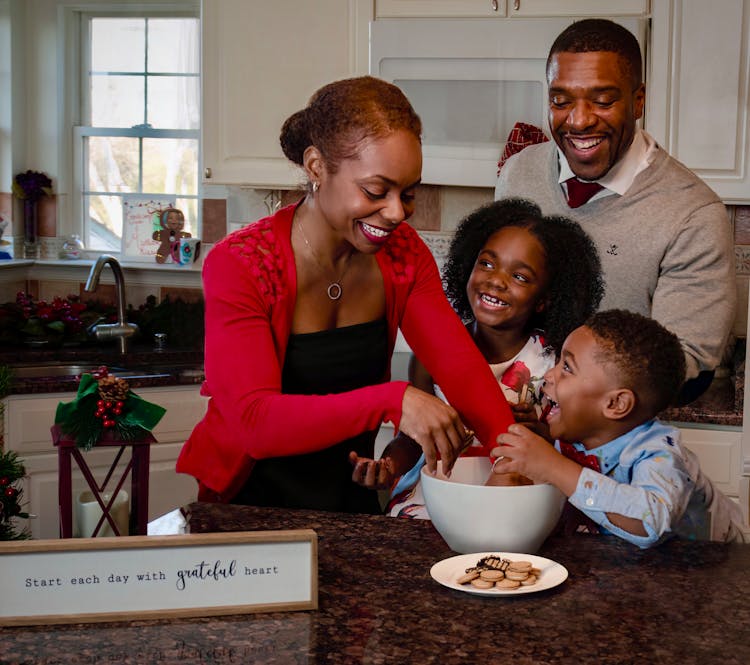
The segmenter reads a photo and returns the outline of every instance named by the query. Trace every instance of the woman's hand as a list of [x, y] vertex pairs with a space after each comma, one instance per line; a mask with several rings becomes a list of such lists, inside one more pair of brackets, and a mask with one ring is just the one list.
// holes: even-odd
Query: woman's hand
[[394, 472], [394, 467], [393, 460], [389, 457], [382, 457], [378, 460], [358, 456], [356, 452], [353, 451], [349, 453], [349, 460], [353, 467], [352, 477], [352, 481], [366, 488], [374, 490], [379, 490], [390, 489], [397, 478], [401, 475]]
[[427, 469], [431, 474], [436, 471], [438, 454], [441, 458], [443, 473], [448, 475], [459, 455], [467, 444], [468, 434], [455, 409], [438, 398], [409, 385], [404, 394], [402, 406], [402, 414], [399, 426], [399, 430], [418, 443], [424, 452]]

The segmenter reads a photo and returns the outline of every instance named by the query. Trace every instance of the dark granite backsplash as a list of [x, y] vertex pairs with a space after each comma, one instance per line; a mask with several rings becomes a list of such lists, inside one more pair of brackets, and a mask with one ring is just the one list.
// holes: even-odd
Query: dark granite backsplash
[[683, 407], [667, 409], [659, 415], [661, 419], [676, 422], [710, 424], [741, 427], [743, 423], [743, 414], [746, 340], [738, 339], [736, 344], [727, 376], [723, 376], [721, 371], [717, 371], [717, 375], [708, 390], [695, 401]]

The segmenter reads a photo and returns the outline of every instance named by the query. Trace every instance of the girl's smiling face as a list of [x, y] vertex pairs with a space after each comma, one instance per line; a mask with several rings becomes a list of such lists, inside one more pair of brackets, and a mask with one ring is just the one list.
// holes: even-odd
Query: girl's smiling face
[[478, 325], [499, 329], [516, 329], [526, 331], [530, 318], [544, 309], [548, 280], [546, 255], [540, 242], [528, 229], [514, 226], [506, 226], [490, 236], [480, 251], [467, 284], [467, 295]]

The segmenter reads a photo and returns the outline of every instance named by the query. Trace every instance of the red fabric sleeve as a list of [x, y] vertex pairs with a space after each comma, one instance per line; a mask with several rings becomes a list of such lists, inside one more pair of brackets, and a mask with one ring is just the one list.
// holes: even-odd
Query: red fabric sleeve
[[[223, 446], [222, 436], [231, 438], [231, 445], [241, 446], [244, 453], [255, 459], [315, 452], [365, 431], [377, 429], [385, 419], [398, 425], [406, 382], [385, 383], [334, 395], [315, 396], [281, 394], [281, 367], [268, 304], [258, 290], [258, 280], [252, 277], [245, 261], [228, 250], [226, 245], [217, 245], [207, 257], [204, 269], [204, 292], [206, 312], [205, 367], [208, 391], [212, 397], [212, 405], [222, 416], [213, 423], [223, 421], [225, 432], [212, 432], [210, 436]], [[278, 343], [285, 347], [286, 338]]]
[[496, 438], [514, 422], [511, 410], [495, 377], [460, 319], [450, 305], [443, 291], [432, 256], [424, 245], [424, 251], [419, 252], [419, 263], [416, 270], [416, 283], [410, 294], [401, 324], [401, 329], [408, 344], [444, 393], [449, 403], [459, 412], [465, 425], [473, 429], [487, 454], [496, 446]]

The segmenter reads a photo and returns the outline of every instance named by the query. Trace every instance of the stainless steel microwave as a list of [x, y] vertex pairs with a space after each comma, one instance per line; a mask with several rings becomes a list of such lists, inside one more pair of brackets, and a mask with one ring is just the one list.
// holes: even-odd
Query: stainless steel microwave
[[[525, 122], [547, 131], [547, 92], [545, 68], [549, 48], [559, 33], [576, 19], [565, 18], [446, 19], [380, 19], [370, 23], [370, 73], [398, 85], [407, 95], [423, 121], [423, 182], [427, 184], [491, 187], [495, 184], [498, 160], [504, 148], [506, 138], [516, 122]], [[615, 19], [634, 33], [644, 49], [648, 21], [642, 19]]]

